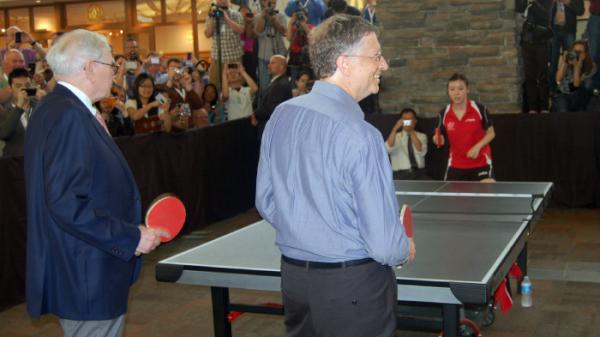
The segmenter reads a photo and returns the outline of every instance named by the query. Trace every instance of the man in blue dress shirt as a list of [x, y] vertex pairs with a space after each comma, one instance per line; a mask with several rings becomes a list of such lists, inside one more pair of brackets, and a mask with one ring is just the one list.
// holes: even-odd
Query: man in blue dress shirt
[[413, 260], [415, 253], [414, 242], [407, 237], [400, 221], [390, 165], [381, 133], [366, 121], [357, 102], [369, 95], [378, 92], [381, 73], [389, 68], [382, 55], [375, 28], [360, 17], [336, 14], [311, 31], [309, 38], [312, 68], [319, 79], [310, 93], [287, 101], [278, 106], [268, 123], [263, 134], [257, 180], [256, 205], [261, 215], [276, 228], [276, 242], [282, 253], [282, 290], [287, 336], [389, 337], [394, 335], [396, 324], [394, 311], [397, 299], [397, 285], [392, 267]]

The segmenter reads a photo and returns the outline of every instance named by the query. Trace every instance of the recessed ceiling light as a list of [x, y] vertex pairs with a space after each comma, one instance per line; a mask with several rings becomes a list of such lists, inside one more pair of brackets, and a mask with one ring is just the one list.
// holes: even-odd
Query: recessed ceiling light
[[34, 2], [38, 3], [41, 3], [41, 0], [37, 0]]

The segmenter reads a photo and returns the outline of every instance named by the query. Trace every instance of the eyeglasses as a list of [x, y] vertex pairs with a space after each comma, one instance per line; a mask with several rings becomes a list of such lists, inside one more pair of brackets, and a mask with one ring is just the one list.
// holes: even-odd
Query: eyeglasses
[[119, 69], [119, 66], [113, 61], [112, 63], [108, 63], [96, 60], [93, 60], [93, 62], [105, 65], [111, 67], [113, 71], [113, 74], [116, 75]]
[[374, 60], [379, 63], [381, 60], [385, 60], [384, 56], [380, 53], [377, 53], [379, 54], [373, 56], [363, 55], [349, 55], [347, 54], [344, 56], [349, 57], [360, 57], [369, 58]]

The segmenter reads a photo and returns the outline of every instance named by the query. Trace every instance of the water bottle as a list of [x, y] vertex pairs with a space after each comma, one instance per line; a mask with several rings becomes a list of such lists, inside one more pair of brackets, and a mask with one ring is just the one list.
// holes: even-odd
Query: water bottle
[[532, 305], [532, 285], [530, 280], [528, 276], [525, 276], [521, 284], [521, 306], [524, 307], [531, 307]]

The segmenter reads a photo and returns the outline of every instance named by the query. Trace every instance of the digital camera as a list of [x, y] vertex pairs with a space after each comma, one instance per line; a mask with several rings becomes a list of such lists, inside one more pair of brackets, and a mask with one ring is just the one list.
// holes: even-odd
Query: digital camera
[[576, 61], [578, 61], [579, 57], [579, 55], [577, 52], [573, 51], [566, 51], [565, 54], [565, 58], [567, 62]]

